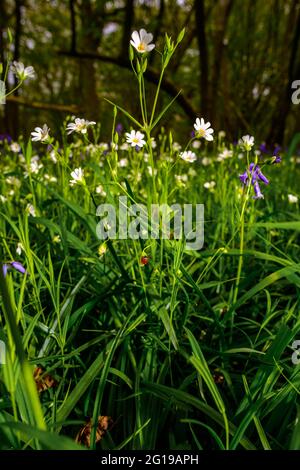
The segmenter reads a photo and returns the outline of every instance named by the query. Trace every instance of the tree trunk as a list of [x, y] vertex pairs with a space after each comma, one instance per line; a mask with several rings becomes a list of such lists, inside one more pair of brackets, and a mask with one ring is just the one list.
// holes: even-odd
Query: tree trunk
[[[6, 44], [5, 32], [7, 28], [8, 23], [7, 4], [5, 0], [0, 2], [0, 61], [3, 65], [4, 70], [5, 69], [6, 63], [5, 44]], [[9, 131], [6, 118], [7, 112], [7, 105], [2, 105], [4, 106], [0, 106], [0, 134], [6, 133], [10, 132]]]
[[220, 122], [216, 122], [217, 114], [217, 110], [219, 110], [218, 99], [220, 95], [223, 91], [221, 86], [219, 86], [222, 73], [222, 67], [224, 47], [224, 41], [228, 23], [229, 17], [233, 6], [234, 0], [226, 0], [222, 2], [223, 8], [218, 9], [218, 15], [219, 19], [217, 25], [217, 30], [215, 39], [214, 58], [213, 71], [212, 82], [215, 92], [214, 96], [216, 101], [213, 104], [211, 111], [211, 118], [215, 126], [219, 128]]
[[[15, 20], [14, 43], [14, 56], [12, 60], [19, 61], [20, 57], [20, 42], [22, 30], [21, 15], [21, 7], [23, 2], [20, 0], [15, 0]], [[15, 139], [18, 137], [19, 131], [19, 106], [15, 103], [12, 102], [7, 105], [7, 114], [6, 118], [8, 122], [10, 133]], [[14, 81], [14, 86], [17, 86], [18, 80], [15, 76]], [[14, 96], [19, 96], [19, 90], [14, 91]]]
[[[96, 52], [100, 42], [104, 23], [104, 16], [105, 2], [101, 1], [96, 2], [96, 6], [93, 8], [90, 0], [82, 1], [80, 10], [81, 14], [81, 20], [82, 30], [80, 47], [83, 52]], [[81, 98], [81, 107], [86, 118], [94, 119], [99, 113], [99, 101], [97, 93], [97, 85], [95, 65], [93, 60], [80, 59], [79, 66], [79, 90]]]
[[[297, 69], [295, 67], [299, 49], [300, 37], [300, 14], [299, 10], [300, 4], [300, 0], [295, 0], [290, 12], [290, 19], [292, 21], [298, 11], [294, 33], [291, 44], [291, 50], [287, 78], [285, 82], [283, 92], [280, 94], [276, 110], [273, 117], [270, 132], [266, 141], [270, 144], [283, 144], [284, 139], [286, 124], [291, 105], [291, 98], [292, 90], [291, 86], [293, 81], [299, 78], [300, 68], [299, 63]], [[290, 21], [288, 21], [287, 35], [290, 27]], [[285, 46], [285, 51], [288, 50]]]
[[120, 50], [120, 56], [126, 58], [128, 57], [128, 52], [130, 40], [131, 35], [132, 25], [134, 21], [134, 0], [127, 0], [125, 9], [124, 28], [123, 26], [122, 44]]
[[205, 27], [206, 22], [205, 19], [205, 9], [204, 0], [195, 0], [194, 5], [196, 21], [197, 41], [198, 41], [199, 55], [200, 79], [201, 110], [201, 115], [206, 119], [210, 119], [211, 113], [211, 107], [209, 79], [209, 61], [208, 54], [207, 41]]

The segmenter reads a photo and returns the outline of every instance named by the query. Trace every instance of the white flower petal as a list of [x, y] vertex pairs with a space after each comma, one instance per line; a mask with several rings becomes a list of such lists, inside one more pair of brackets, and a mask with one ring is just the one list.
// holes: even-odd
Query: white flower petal
[[146, 38], [148, 33], [147, 32], [143, 27], [142, 29], [140, 29], [139, 33], [140, 41], [142, 42], [146, 42]]
[[140, 42], [140, 37], [138, 32], [136, 31], [134, 31], [131, 36], [132, 40], [134, 44], [133, 44], [134, 46], [139, 44]]

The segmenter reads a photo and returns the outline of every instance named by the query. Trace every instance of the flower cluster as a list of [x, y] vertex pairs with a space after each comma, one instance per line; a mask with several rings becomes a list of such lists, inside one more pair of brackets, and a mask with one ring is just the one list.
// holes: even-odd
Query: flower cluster
[[250, 184], [250, 180], [253, 187], [255, 194], [256, 195], [252, 197], [255, 199], [259, 199], [264, 197], [262, 193], [261, 192], [259, 184], [259, 180], [263, 182], [263, 183], [267, 185], [269, 184], [269, 180], [264, 176], [260, 168], [257, 164], [253, 163], [249, 164], [249, 169], [245, 171], [241, 176], [240, 174], [240, 179], [241, 181], [245, 186]]
[[181, 153], [180, 152], [180, 157], [185, 161], [191, 163], [195, 161], [196, 161], [197, 158], [195, 153], [194, 152], [189, 150], [190, 151], [185, 151]]

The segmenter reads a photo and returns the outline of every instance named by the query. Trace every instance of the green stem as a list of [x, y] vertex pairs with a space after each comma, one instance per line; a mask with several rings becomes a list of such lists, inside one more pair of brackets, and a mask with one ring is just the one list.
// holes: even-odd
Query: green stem
[[250, 192], [252, 181], [252, 177], [255, 167], [255, 165], [251, 173], [249, 171], [249, 152], [247, 152], [247, 163], [248, 179], [249, 183], [247, 187], [247, 191], [244, 200], [241, 212], [240, 219], [240, 237], [239, 256], [237, 274], [236, 283], [233, 298], [233, 305], [236, 303], [239, 289], [241, 275], [243, 263], [244, 242], [245, 222], [245, 211]]
[[145, 128], [147, 127], [146, 116], [145, 118], [144, 101], [142, 85], [142, 79], [141, 74], [138, 78], [139, 88], [139, 95], [141, 111], [142, 115], [143, 123]]
[[150, 163], [152, 170], [152, 179], [153, 195], [153, 199], [154, 203], [157, 203], [158, 202], [158, 198], [156, 184], [156, 178], [155, 171], [153, 154], [151, 138], [150, 130], [147, 128], [146, 132], [147, 140], [149, 151], [150, 159]]
[[154, 100], [154, 102], [151, 115], [149, 126], [151, 128], [154, 117], [155, 112], [157, 104], [159, 94], [163, 77], [165, 69], [164, 65], [163, 67], [160, 76]]
[[20, 368], [22, 379], [22, 385], [24, 388], [24, 395], [28, 409], [28, 410], [33, 421], [29, 424], [35, 425], [40, 429], [46, 430], [46, 427], [42, 409], [33, 376], [33, 371], [27, 359], [24, 349], [21, 335], [16, 322], [15, 313], [13, 308], [9, 291], [3, 272], [2, 263], [0, 265], [0, 293], [2, 297], [3, 312], [7, 327], [13, 339], [16, 350], [16, 354], [20, 364]]
[[19, 82], [18, 85], [8, 92], [5, 96], [6, 97], [7, 97], [12, 94], [21, 86], [22, 82]]
[[146, 97], [145, 84], [144, 77], [143, 74], [141, 78], [142, 84], [142, 93], [144, 106], [145, 118], [146, 126], [148, 121], [147, 108]]

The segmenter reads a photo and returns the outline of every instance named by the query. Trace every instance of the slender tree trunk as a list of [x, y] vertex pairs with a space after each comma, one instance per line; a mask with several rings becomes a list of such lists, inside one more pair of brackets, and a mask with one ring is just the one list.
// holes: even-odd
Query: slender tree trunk
[[218, 9], [218, 28], [215, 39], [214, 59], [212, 80], [213, 88], [215, 91], [214, 98], [214, 102], [211, 111], [211, 118], [215, 126], [219, 126], [219, 122], [216, 122], [217, 112], [219, 109], [218, 103], [218, 99], [222, 92], [222, 88], [220, 85], [220, 81], [222, 74], [222, 68], [224, 47], [224, 41], [226, 33], [228, 22], [233, 5], [234, 0], [226, 0], [222, 2], [223, 8]]
[[[22, 0], [15, 0], [15, 19], [14, 42], [14, 53], [13, 60], [19, 61], [20, 57], [20, 42], [22, 30], [21, 16], [21, 12]], [[10, 102], [7, 106], [7, 114], [6, 119], [7, 119], [11, 135], [15, 138], [17, 138], [20, 130], [19, 127], [19, 108], [17, 103]], [[14, 86], [17, 86], [18, 80], [15, 76], [14, 81]], [[13, 94], [18, 97], [19, 93], [17, 89]]]
[[77, 38], [76, 19], [75, 8], [76, 0], [69, 0], [70, 17], [71, 35], [71, 52], [75, 53], [77, 49]]
[[[269, 135], [267, 139], [268, 143], [273, 144], [277, 143], [282, 144], [284, 140], [285, 131], [287, 119], [291, 106], [291, 98], [292, 90], [291, 86], [293, 81], [299, 78], [300, 70], [300, 66], [296, 67], [296, 61], [299, 54], [300, 44], [300, 11], [299, 13], [300, 4], [300, 0], [294, 0], [289, 16], [292, 21], [297, 13], [296, 26], [295, 24], [294, 33], [291, 44], [291, 52], [289, 61], [287, 78], [285, 82], [283, 92], [280, 94], [277, 106], [272, 121]], [[287, 35], [290, 28], [290, 21], [288, 21]]]
[[127, 58], [128, 56], [128, 50], [129, 46], [132, 27], [134, 20], [134, 0], [127, 0], [125, 8], [125, 14], [123, 31], [122, 40], [122, 44], [120, 49], [120, 53], [121, 57]]
[[205, 5], [204, 0], [195, 0], [194, 5], [196, 21], [196, 25], [197, 37], [199, 52], [200, 80], [201, 109], [201, 115], [206, 119], [210, 119], [211, 112], [210, 97], [209, 74], [209, 60], [208, 53], [207, 40], [205, 28], [206, 23], [205, 12]]
[[[96, 6], [94, 8], [90, 0], [84, 0], [81, 3], [80, 13], [81, 11], [82, 38], [80, 47], [83, 52], [96, 52], [101, 39], [104, 22], [104, 18], [105, 2], [101, 1], [96, 2]], [[96, 75], [95, 64], [93, 60], [81, 59], [79, 65], [79, 84], [81, 100], [81, 104], [84, 114], [87, 119], [95, 118], [99, 113], [99, 101], [97, 93], [97, 79]]]
[[[0, 1], [0, 61], [3, 65], [4, 69], [6, 65], [5, 42], [6, 44], [5, 32], [7, 28], [8, 23], [7, 4], [5, 0]], [[7, 105], [5, 105], [0, 107], [0, 134], [5, 133], [9, 131], [6, 118], [7, 112]]]

